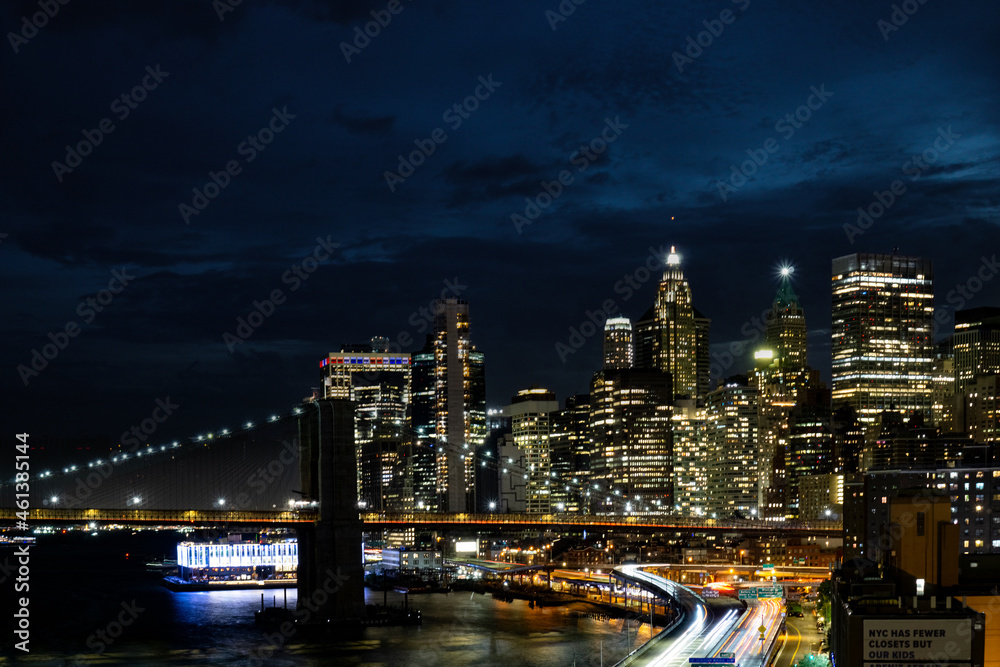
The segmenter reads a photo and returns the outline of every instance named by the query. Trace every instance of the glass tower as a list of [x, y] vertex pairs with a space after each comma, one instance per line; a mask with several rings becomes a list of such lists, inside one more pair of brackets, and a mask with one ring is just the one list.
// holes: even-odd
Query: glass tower
[[848, 404], [856, 410], [859, 420], [867, 424], [873, 423], [880, 412], [888, 410], [911, 416], [919, 414], [929, 417], [932, 403], [934, 350], [933, 343], [933, 269], [931, 260], [892, 254], [857, 253], [833, 259], [832, 266], [832, 344], [833, 404], [835, 408]]

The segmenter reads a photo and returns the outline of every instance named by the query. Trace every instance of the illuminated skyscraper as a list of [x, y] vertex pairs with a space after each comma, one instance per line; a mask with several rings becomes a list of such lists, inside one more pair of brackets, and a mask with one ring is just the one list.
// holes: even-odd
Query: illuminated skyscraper
[[589, 511], [591, 439], [590, 422], [590, 397], [586, 394], [567, 397], [565, 409], [550, 413], [550, 435], [551, 465], [554, 488], [552, 494], [552, 511], [583, 515]]
[[757, 444], [758, 416], [757, 388], [748, 385], [745, 377], [738, 376], [724, 381], [708, 395], [706, 404], [707, 438], [707, 512], [718, 517], [727, 517], [736, 512], [746, 517], [756, 516], [758, 509], [758, 493], [759, 455]]
[[667, 513], [673, 510], [673, 464], [671, 428], [672, 396], [670, 376], [658, 370], [598, 370], [591, 383], [591, 436], [593, 441], [590, 461], [591, 469], [591, 489], [594, 512], [604, 514]]
[[[444, 512], [475, 511], [475, 451], [485, 443], [486, 429], [485, 385], [485, 356], [472, 345], [469, 334], [469, 308], [468, 301], [450, 298], [436, 302], [434, 308], [435, 317], [433, 334], [420, 356], [422, 365], [427, 358], [422, 355], [433, 354], [434, 402], [433, 412], [435, 425], [433, 446], [436, 460], [436, 486], [438, 498], [438, 510]], [[422, 393], [427, 387], [419, 386]]]
[[551, 498], [553, 483], [551, 472], [551, 453], [549, 440], [551, 427], [550, 417], [559, 407], [554, 394], [546, 389], [533, 388], [519, 391], [511, 400], [511, 404], [503, 408], [503, 415], [511, 418], [511, 431], [515, 446], [524, 453], [527, 478], [526, 483], [526, 512], [531, 513], [548, 514], [551, 510]]
[[405, 511], [413, 508], [413, 483], [408, 462], [411, 444], [408, 432], [408, 413], [411, 373], [410, 354], [392, 354], [386, 351], [385, 339], [375, 338], [371, 344], [346, 346], [338, 353], [331, 353], [320, 362], [324, 398], [352, 400], [355, 413], [355, 441], [358, 477], [358, 497], [363, 506], [374, 511]]
[[780, 368], [789, 370], [794, 374], [807, 367], [807, 354], [805, 313], [791, 285], [790, 277], [791, 269], [785, 267], [782, 271], [781, 284], [766, 318], [765, 344], [768, 349], [772, 350]]
[[628, 318], [622, 317], [608, 318], [605, 323], [604, 334], [604, 369], [621, 369], [633, 367], [634, 353], [632, 324]]
[[804, 312], [791, 285], [792, 267], [784, 267], [781, 272], [780, 285], [765, 319], [765, 347], [755, 352], [755, 370], [754, 375], [758, 399], [758, 446], [760, 451], [759, 512], [763, 518], [783, 518], [794, 514], [790, 509], [795, 506], [795, 493], [790, 460], [790, 416], [798, 404], [799, 394], [808, 377], [806, 370], [806, 326]]
[[698, 347], [691, 291], [682, 271], [680, 258], [672, 246], [668, 256], [662, 279], [659, 285], [655, 307], [655, 318], [659, 331], [660, 339], [658, 367], [671, 375], [675, 396], [696, 397], [698, 393], [697, 354]]
[[892, 410], [911, 416], [918, 414], [931, 416], [934, 354], [933, 341], [933, 270], [931, 261], [923, 258], [883, 254], [859, 253], [833, 259], [832, 284], [833, 406], [851, 405], [863, 423], [872, 423], [882, 410]]
[[706, 505], [707, 467], [709, 460], [706, 449], [707, 445], [706, 408], [697, 406], [695, 399], [678, 399], [675, 403], [672, 417], [674, 490], [674, 503], [676, 511], [687, 516], [704, 516]]
[[968, 394], [968, 385], [979, 375], [1000, 374], [1000, 308], [992, 307], [974, 308], [955, 312], [955, 330], [952, 341], [953, 346], [955, 377], [955, 390], [957, 394]]
[[705, 316], [695, 308], [693, 309], [696, 340], [695, 360], [697, 383], [697, 398], [701, 403], [710, 391], [710, 369], [711, 365], [710, 348], [710, 331], [711, 319]]

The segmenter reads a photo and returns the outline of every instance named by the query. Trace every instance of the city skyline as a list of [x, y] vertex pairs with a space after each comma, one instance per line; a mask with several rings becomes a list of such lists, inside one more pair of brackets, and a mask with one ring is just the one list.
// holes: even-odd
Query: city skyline
[[[711, 320], [711, 353], [724, 358], [731, 344], [745, 340], [771, 304], [781, 265], [794, 264], [794, 287], [808, 316], [809, 362], [830, 382], [829, 261], [852, 252], [901, 253], [934, 261], [940, 336], [951, 332], [954, 310], [1000, 304], [995, 260], [998, 141], [996, 134], [997, 9], [920, 4], [916, 13], [893, 17], [892, 4], [842, 3], [836, 7], [771, 8], [755, 3], [574, 5], [574, 11], [513, 1], [503, 14], [445, 1], [385, 15], [385, 3], [301, 1], [247, 4], [183, 2], [162, 10], [112, 3], [95, 9], [64, 5], [39, 28], [31, 23], [38, 3], [7, 4], [0, 15], [7, 39], [0, 56], [12, 104], [4, 106], [0, 275], [8, 308], [0, 333], [0, 398], [27, 431], [57, 436], [98, 435], [116, 440], [165, 404], [177, 406], [151, 437], [169, 441], [207, 429], [234, 426], [295, 404], [316, 386], [315, 361], [343, 346], [383, 335], [415, 355], [433, 324], [427, 307], [441, 295], [469, 301], [476, 345], [488, 355], [487, 402], [498, 407], [525, 385], [541, 384], [564, 398], [584, 391], [602, 358], [602, 336], [574, 337], [607, 302], [635, 324], [654, 301], [660, 261], [676, 245], [699, 313]], [[753, 368], [749, 351], [715, 377]], [[62, 344], [50, 358], [35, 357], [45, 346]]]

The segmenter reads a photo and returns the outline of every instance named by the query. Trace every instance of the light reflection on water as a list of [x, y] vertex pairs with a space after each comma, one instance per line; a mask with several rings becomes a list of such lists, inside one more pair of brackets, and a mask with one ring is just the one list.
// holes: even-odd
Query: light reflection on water
[[[260, 607], [260, 590], [187, 593], [171, 593], [141, 573], [125, 572], [83, 582], [78, 571], [72, 580], [51, 571], [36, 595], [36, 600], [89, 600], [89, 605], [53, 605], [40, 614], [28, 665], [239, 665], [258, 664], [297, 667], [316, 667], [330, 665], [400, 665], [453, 667], [524, 666], [541, 667], [599, 665], [602, 643], [605, 665], [611, 665], [626, 654], [625, 634], [621, 621], [603, 621], [574, 616], [564, 607], [530, 609], [526, 601], [498, 602], [488, 595], [461, 593], [410, 596], [410, 606], [422, 610], [424, 622], [422, 626], [366, 628], [363, 638], [330, 644], [301, 640], [294, 636], [276, 650], [269, 647], [264, 633], [253, 625], [253, 611]], [[99, 656], [88, 646], [87, 639], [114, 619], [122, 602], [134, 599], [144, 612]], [[266, 605], [283, 606], [282, 590], [264, 591]], [[383, 594], [365, 589], [368, 603], [382, 603]], [[390, 591], [389, 604], [401, 604], [403, 596]], [[294, 608], [296, 593], [288, 590], [288, 606]], [[253, 655], [263, 658], [262, 662], [252, 661]], [[635, 646], [635, 629], [629, 633]]]

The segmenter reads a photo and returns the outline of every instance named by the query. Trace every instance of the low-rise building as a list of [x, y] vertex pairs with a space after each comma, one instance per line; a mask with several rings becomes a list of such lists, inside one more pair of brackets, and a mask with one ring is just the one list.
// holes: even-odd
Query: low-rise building
[[422, 550], [400, 548], [396, 549], [382, 549], [382, 567], [404, 571], [439, 570], [442, 566], [442, 558], [440, 552], [432, 550]]

